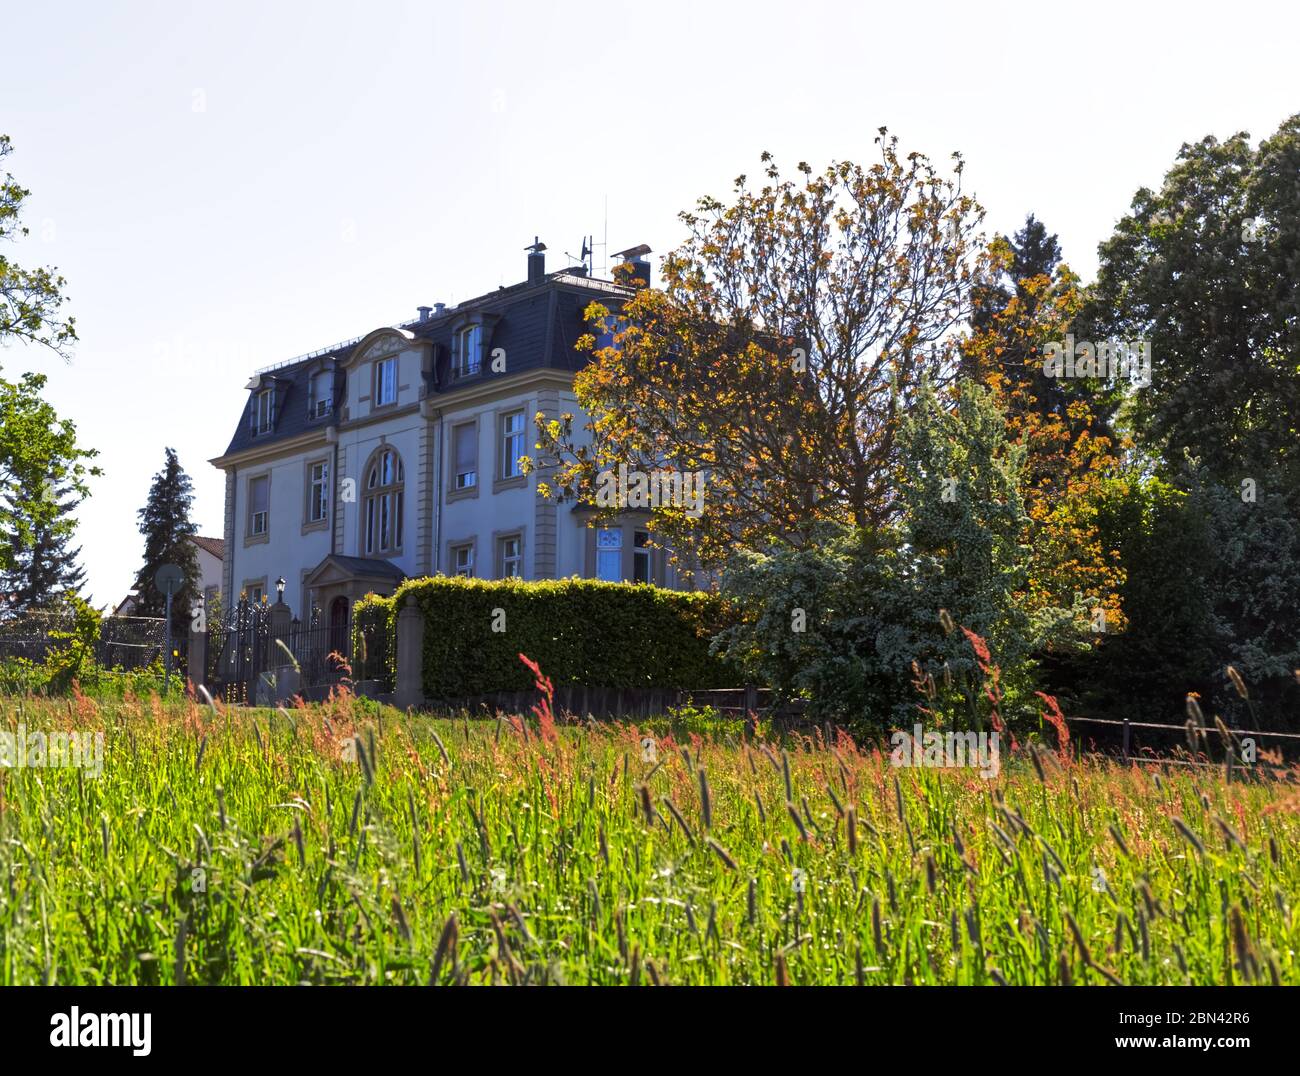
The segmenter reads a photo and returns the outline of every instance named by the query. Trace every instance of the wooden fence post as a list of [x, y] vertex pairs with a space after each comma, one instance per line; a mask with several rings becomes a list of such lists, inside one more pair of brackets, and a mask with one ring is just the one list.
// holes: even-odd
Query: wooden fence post
[[1123, 719], [1122, 738], [1122, 756], [1125, 761], [1129, 759], [1131, 730], [1129, 718]]

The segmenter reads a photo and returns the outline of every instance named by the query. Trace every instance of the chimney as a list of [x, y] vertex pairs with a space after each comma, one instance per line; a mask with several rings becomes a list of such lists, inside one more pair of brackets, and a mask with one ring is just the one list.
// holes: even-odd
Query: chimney
[[650, 283], [650, 264], [645, 256], [652, 252], [648, 245], [641, 244], [620, 252], [615, 255], [620, 261], [615, 268], [615, 278], [619, 279], [621, 274], [632, 287], [648, 287]]
[[432, 307], [427, 306], [420, 306], [417, 308], [420, 322], [425, 322], [429, 320]]
[[528, 275], [527, 279], [529, 284], [538, 284], [545, 278], [545, 262], [544, 251], [548, 248], [536, 237], [533, 245], [525, 248], [530, 252], [527, 260], [528, 268]]
[[441, 317], [444, 313], [446, 309], [446, 304], [442, 302], [435, 303], [434, 312], [434, 317]]

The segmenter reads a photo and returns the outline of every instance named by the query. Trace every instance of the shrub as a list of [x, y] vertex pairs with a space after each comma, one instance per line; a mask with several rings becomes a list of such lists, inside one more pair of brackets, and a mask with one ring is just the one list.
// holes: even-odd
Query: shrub
[[424, 617], [423, 686], [427, 697], [438, 699], [530, 688], [533, 677], [518, 659], [521, 652], [540, 664], [554, 683], [614, 688], [671, 688], [698, 689], [737, 685], [735, 669], [709, 651], [711, 640], [727, 623], [727, 606], [717, 594], [679, 592], [646, 585], [619, 584], [573, 578], [555, 581], [476, 580], [453, 576], [407, 580], [390, 599], [370, 596], [357, 606], [355, 622], [372, 649], [379, 637], [390, 673], [397, 612], [407, 600], [416, 602]]
[[1254, 500], [1243, 498], [1242, 489], [1211, 481], [1201, 471], [1189, 467], [1173, 481], [1137, 475], [1109, 485], [1099, 515], [1107, 543], [1120, 560], [1126, 578], [1120, 593], [1127, 623], [1123, 631], [1106, 637], [1094, 652], [1058, 663], [1052, 679], [1073, 708], [1096, 716], [1182, 723], [1186, 693], [1197, 692], [1207, 713], [1250, 724], [1256, 718], [1228, 682], [1224, 669], [1230, 664], [1241, 671], [1260, 714], [1279, 714], [1269, 720], [1273, 728], [1295, 729], [1295, 719], [1283, 716], [1294, 709], [1293, 671], [1300, 662], [1300, 492], [1280, 476], [1262, 477]]
[[[826, 525], [809, 548], [763, 553], [740, 551], [729, 564], [722, 583], [738, 609], [735, 625], [723, 633], [720, 645], [750, 675], [776, 688], [782, 695], [806, 698], [814, 720], [834, 720], [869, 733], [897, 724], [908, 728], [917, 715], [913, 662], [924, 676], [956, 678], [962, 685], [981, 684], [984, 674], [962, 633], [942, 634], [939, 609], [979, 635], [999, 670], [999, 713], [1012, 726], [1038, 721], [1036, 654], [1049, 647], [1078, 648], [1089, 602], [1080, 594], [1068, 610], [1030, 601], [1034, 564], [1031, 523], [1020, 490], [1025, 450], [1010, 443], [995, 398], [968, 381], [950, 401], [927, 387], [899, 433], [898, 520], [873, 531]], [[961, 712], [978, 722], [981, 690], [968, 696]]]

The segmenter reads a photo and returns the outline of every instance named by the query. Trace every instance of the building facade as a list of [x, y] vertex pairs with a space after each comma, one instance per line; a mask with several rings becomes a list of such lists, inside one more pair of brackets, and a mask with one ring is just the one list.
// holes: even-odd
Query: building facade
[[[283, 579], [283, 600], [303, 622], [324, 622], [343, 632], [355, 602], [369, 592], [389, 594], [403, 579], [437, 574], [545, 579], [573, 576], [679, 585], [665, 551], [652, 546], [644, 514], [631, 513], [597, 529], [580, 507], [543, 498], [536, 490], [546, 471], [523, 472], [518, 457], [534, 454], [536, 415], [575, 414], [575, 434], [586, 422], [572, 389], [573, 376], [589, 358], [575, 349], [580, 336], [591, 331], [583, 311], [594, 300], [616, 311], [633, 290], [575, 269], [546, 274], [542, 244], [536, 243], [528, 256], [526, 281], [451, 307], [421, 307], [415, 321], [376, 328], [362, 337], [260, 372], [250, 380], [247, 406], [227, 450], [211, 462], [226, 473], [222, 592], [228, 609], [240, 598], [275, 601]], [[628, 252], [631, 273], [648, 282], [647, 247]]]

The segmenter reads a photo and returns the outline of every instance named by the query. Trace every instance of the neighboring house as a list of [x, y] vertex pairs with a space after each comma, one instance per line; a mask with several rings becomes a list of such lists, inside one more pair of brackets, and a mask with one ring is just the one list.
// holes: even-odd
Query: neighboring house
[[203, 595], [206, 609], [212, 609], [212, 599], [222, 591], [223, 565], [225, 550], [225, 539], [197, 536], [192, 539], [198, 550], [198, 560], [200, 571], [199, 592]]
[[[251, 379], [246, 410], [225, 453], [211, 461], [227, 475], [223, 594], [274, 601], [277, 579], [285, 580], [284, 599], [296, 617], [344, 631], [354, 602], [369, 592], [390, 593], [404, 577], [440, 574], [538, 579], [578, 576], [679, 585], [665, 550], [650, 547], [645, 512], [634, 512], [599, 530], [587, 526], [588, 511], [538, 496], [539, 473], [523, 474], [518, 459], [534, 452], [536, 414], [574, 413], [576, 431], [586, 423], [572, 390], [573, 374], [590, 359], [574, 349], [579, 337], [590, 330], [583, 311], [595, 299], [616, 310], [634, 292], [626, 286], [589, 276], [583, 267], [546, 274], [541, 243], [530, 248], [526, 280], [451, 307], [421, 307], [416, 321], [377, 328], [362, 337], [262, 371]], [[649, 282], [648, 247], [629, 251], [632, 273]]]
[[[208, 608], [211, 608], [211, 599], [221, 591], [225, 543], [223, 539], [199, 536], [192, 536], [191, 540], [197, 548], [197, 561], [199, 566], [200, 578], [198, 589], [203, 595]], [[133, 616], [137, 605], [137, 594], [133, 592], [125, 597], [113, 611], [113, 616]]]

